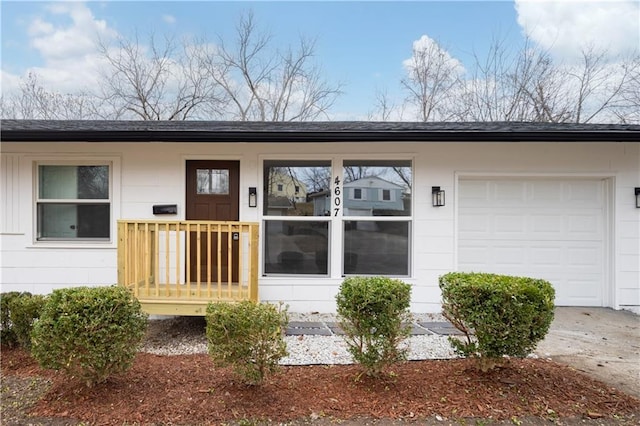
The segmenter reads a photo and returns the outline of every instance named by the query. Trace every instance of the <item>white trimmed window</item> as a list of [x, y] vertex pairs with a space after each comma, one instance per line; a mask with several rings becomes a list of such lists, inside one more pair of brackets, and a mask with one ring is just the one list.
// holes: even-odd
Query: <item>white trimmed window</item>
[[343, 256], [342, 275], [371, 275], [410, 276], [412, 211], [411, 204], [412, 162], [408, 160], [344, 160], [343, 165], [344, 186], [361, 185], [363, 195], [368, 191], [372, 199], [367, 200], [365, 196], [358, 198], [356, 188], [352, 188], [351, 198], [344, 202], [342, 250]]
[[[263, 166], [265, 195], [263, 199], [264, 233], [264, 275], [316, 275], [325, 276], [329, 274], [329, 264], [330, 218], [327, 214], [330, 208], [328, 194], [330, 188], [331, 160], [265, 160]], [[309, 187], [313, 193], [308, 197], [304, 196]]]
[[91, 164], [37, 164], [36, 213], [36, 240], [41, 241], [109, 241], [111, 237], [111, 209], [112, 201], [111, 178], [111, 163], [93, 163]]
[[[411, 275], [411, 231], [412, 227], [411, 188], [413, 171], [411, 160], [267, 160], [263, 162], [264, 191], [263, 204], [263, 275], [313, 275], [334, 277], [349, 275], [382, 275], [404, 277]], [[306, 198], [298, 199], [291, 189], [298, 183], [307, 194]], [[342, 252], [342, 263], [331, 262], [331, 253]], [[278, 184], [283, 184], [287, 191], [286, 195], [278, 191]]]

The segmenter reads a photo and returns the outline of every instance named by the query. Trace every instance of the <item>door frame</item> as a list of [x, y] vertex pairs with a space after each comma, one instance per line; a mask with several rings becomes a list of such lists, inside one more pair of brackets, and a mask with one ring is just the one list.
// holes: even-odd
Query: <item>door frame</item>
[[243, 214], [247, 211], [242, 208], [245, 197], [242, 190], [244, 186], [243, 169], [243, 164], [242, 157], [237, 155], [219, 155], [215, 156], [207, 155], [182, 155], [180, 158], [180, 180], [181, 184], [180, 191], [180, 197], [182, 208], [178, 215], [181, 220], [186, 220], [187, 188], [187, 179], [186, 175], [187, 169], [186, 161], [237, 161], [239, 164], [239, 184], [238, 211], [239, 221], [243, 221]]

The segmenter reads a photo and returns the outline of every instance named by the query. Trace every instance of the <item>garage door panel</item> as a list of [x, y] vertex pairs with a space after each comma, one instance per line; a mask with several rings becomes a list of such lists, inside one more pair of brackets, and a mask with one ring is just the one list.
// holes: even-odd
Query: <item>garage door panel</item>
[[566, 200], [576, 205], [587, 207], [600, 207], [602, 204], [602, 192], [600, 189], [601, 185], [601, 181], [580, 181], [578, 182], [568, 182], [564, 184], [566, 195]]
[[600, 246], [595, 245], [591, 247], [567, 247], [567, 267], [577, 267], [582, 269], [587, 268], [598, 271], [602, 266], [602, 254]]
[[467, 215], [460, 218], [459, 225], [459, 232], [464, 233], [470, 237], [485, 238], [490, 235], [491, 229], [490, 222], [491, 218], [489, 213], [477, 212], [473, 216]]
[[569, 238], [590, 238], [600, 240], [602, 237], [602, 213], [599, 209], [594, 211], [589, 211], [582, 214], [575, 214], [567, 215], [567, 221], [566, 225], [567, 233], [569, 233]]
[[561, 235], [564, 229], [565, 219], [564, 215], [557, 213], [555, 214], [538, 214], [532, 215], [531, 222], [531, 231], [538, 235], [556, 236]]
[[537, 267], [557, 267], [562, 265], [562, 258], [563, 253], [562, 248], [558, 247], [539, 247], [533, 246], [531, 249], [530, 263]]
[[506, 237], [522, 237], [526, 232], [526, 218], [521, 215], [515, 214], [498, 214], [494, 216], [492, 229], [489, 230], [499, 238]]
[[511, 182], [501, 179], [481, 181], [460, 181], [458, 245], [458, 267], [462, 271], [489, 272], [546, 279], [556, 287], [556, 304], [563, 305], [602, 306], [604, 282], [604, 244], [605, 240], [604, 223], [604, 190], [601, 180], [519, 180]]
[[522, 204], [526, 198], [526, 184], [522, 182], [514, 182], [504, 180], [506, 181], [498, 181], [494, 183], [492, 192], [493, 200], [496, 204], [505, 206]]
[[554, 182], [548, 181], [542, 181], [529, 184], [528, 192], [529, 196], [529, 202], [535, 205], [555, 205], [563, 200], [563, 187]]

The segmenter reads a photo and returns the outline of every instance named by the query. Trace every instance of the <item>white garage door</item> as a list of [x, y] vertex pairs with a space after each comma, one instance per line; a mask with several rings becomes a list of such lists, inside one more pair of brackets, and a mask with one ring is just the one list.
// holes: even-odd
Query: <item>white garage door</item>
[[605, 284], [605, 211], [604, 180], [561, 180], [533, 179], [523, 180], [505, 179], [483, 180], [468, 179], [459, 181], [459, 228], [458, 261], [460, 271], [488, 272], [542, 278], [552, 282], [556, 291], [556, 304], [564, 306], [602, 306]]

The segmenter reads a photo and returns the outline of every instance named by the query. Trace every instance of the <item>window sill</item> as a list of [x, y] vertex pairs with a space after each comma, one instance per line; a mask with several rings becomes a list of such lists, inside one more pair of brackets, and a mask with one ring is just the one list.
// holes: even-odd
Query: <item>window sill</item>
[[117, 249], [117, 243], [110, 241], [41, 241], [37, 241], [26, 247], [32, 249]]

